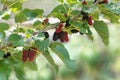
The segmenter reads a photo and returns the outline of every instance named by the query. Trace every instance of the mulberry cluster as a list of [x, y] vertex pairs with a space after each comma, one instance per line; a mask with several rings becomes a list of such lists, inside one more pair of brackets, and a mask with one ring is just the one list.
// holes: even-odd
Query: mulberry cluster
[[53, 40], [55, 41], [59, 39], [60, 39], [61, 42], [68, 42], [69, 41], [68, 34], [67, 32], [62, 30], [63, 24], [61, 22], [58, 27], [55, 31], [53, 35]]
[[22, 54], [23, 52], [22, 57], [22, 61], [25, 62], [26, 62], [28, 58], [31, 63], [34, 59], [36, 54], [37, 49], [35, 48], [31, 48], [33, 49], [23, 50]]

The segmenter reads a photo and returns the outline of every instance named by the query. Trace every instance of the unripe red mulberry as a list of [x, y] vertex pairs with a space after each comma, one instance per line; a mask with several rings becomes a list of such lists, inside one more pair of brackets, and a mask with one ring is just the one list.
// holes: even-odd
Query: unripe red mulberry
[[92, 24], [92, 16], [89, 16], [87, 20], [89, 25], [92, 26], [93, 22]]
[[58, 33], [62, 32], [61, 31], [61, 28], [57, 28], [55, 32]]

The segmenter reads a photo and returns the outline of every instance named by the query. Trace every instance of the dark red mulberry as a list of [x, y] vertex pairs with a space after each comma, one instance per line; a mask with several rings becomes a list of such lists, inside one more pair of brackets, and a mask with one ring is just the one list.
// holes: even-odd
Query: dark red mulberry
[[89, 16], [87, 22], [88, 20], [88, 23], [91, 27], [93, 23], [92, 22], [92, 16]]
[[58, 33], [62, 32], [61, 31], [61, 28], [57, 28], [55, 32]]
[[60, 23], [58, 27], [61, 28], [64, 26], [63, 23]]
[[48, 32], [43, 32], [45, 36], [45, 39], [49, 38], [49, 36]]
[[38, 49], [33, 48], [31, 50], [30, 48], [29, 55], [29, 60], [31, 63], [34, 59], [36, 54], [36, 50]]
[[108, 0], [104, 0], [104, 3], [108, 4]]
[[69, 19], [67, 19], [66, 22], [65, 27], [69, 27], [70, 25], [69, 21], [71, 20]]
[[4, 54], [3, 57], [3, 58], [7, 58], [12, 55], [8, 52], [6, 53], [8, 54]]
[[71, 33], [75, 33], [80, 32], [78, 30], [74, 29], [73, 30], [72, 28]]
[[53, 37], [54, 42], [55, 41], [59, 39], [59, 33], [54, 32]]
[[108, 4], [108, 0], [104, 0], [100, 2], [98, 3], [100, 4]]
[[68, 42], [69, 41], [68, 37], [68, 33], [66, 32], [61, 31], [60, 34], [60, 41], [63, 42]]
[[28, 56], [29, 52], [28, 50], [23, 50], [22, 59], [23, 62], [26, 62], [29, 55]]

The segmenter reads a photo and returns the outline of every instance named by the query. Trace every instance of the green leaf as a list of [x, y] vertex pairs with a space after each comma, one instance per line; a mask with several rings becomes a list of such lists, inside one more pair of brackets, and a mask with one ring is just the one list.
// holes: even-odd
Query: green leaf
[[44, 51], [42, 55], [46, 58], [49, 63], [56, 72], [58, 72], [58, 67], [55, 63], [48, 50]]
[[10, 66], [9, 62], [7, 60], [3, 61], [5, 60], [1, 60], [0, 63], [0, 80], [8, 80], [8, 76], [9, 77], [12, 70], [12, 68]]
[[60, 44], [62, 43], [55, 42], [53, 43], [52, 44], [51, 42], [50, 47], [53, 51], [54, 53], [55, 51], [55, 54], [68, 66], [66, 67], [70, 67], [69, 68], [74, 70], [76, 67], [74, 61], [70, 59], [70, 58], [69, 54], [67, 50], [64, 46], [65, 45]]
[[98, 6], [101, 12], [104, 16], [105, 17], [111, 21], [113, 23], [120, 23], [118, 21], [120, 18], [120, 16], [117, 14], [115, 14], [108, 9], [107, 8], [106, 9], [104, 5], [100, 5]]
[[9, 7], [13, 10], [16, 10], [17, 11], [22, 9], [22, 3], [18, 2], [17, 2], [11, 6]]
[[53, 13], [53, 15], [54, 17], [59, 19], [61, 22], [64, 22], [68, 19], [61, 13]]
[[27, 67], [31, 70], [36, 71], [38, 69], [37, 66], [36, 62], [26, 62], [25, 65]]
[[37, 25], [41, 24], [41, 21], [38, 20], [34, 22], [33, 27], [37, 26]]
[[0, 22], [0, 29], [1, 31], [4, 30], [2, 31], [7, 30], [9, 29], [9, 25], [6, 23], [4, 23]]
[[49, 44], [49, 39], [46, 39], [41, 41], [39, 40], [35, 40], [35, 46], [41, 51], [46, 50], [48, 48]]
[[13, 45], [14, 46], [23, 46], [24, 45], [24, 41], [21, 35], [15, 34], [11, 34], [8, 39]]
[[80, 12], [79, 10], [72, 10], [70, 14], [72, 16], [78, 15]]
[[65, 0], [68, 2], [66, 3], [72, 4], [73, 3], [77, 3], [79, 1], [77, 0]]
[[8, 14], [7, 14], [1, 18], [3, 19], [7, 20], [10, 19], [10, 15]]
[[0, 39], [6, 38], [5, 37], [5, 32], [4, 31], [0, 31]]
[[67, 5], [65, 6], [63, 3], [61, 6], [61, 4], [57, 6], [56, 6], [51, 13], [51, 14], [54, 13], [61, 13], [66, 14], [68, 10], [69, 9]]
[[107, 5], [104, 6], [108, 9], [110, 10], [108, 11], [112, 11], [110, 12], [120, 15], [120, 7], [118, 7], [116, 3], [111, 3]]
[[26, 14], [26, 16], [30, 19], [32, 19], [43, 14], [43, 10], [41, 9], [36, 9], [30, 10], [29, 8], [29, 10]]
[[14, 69], [16, 76], [19, 80], [26, 80], [24, 68], [21, 66], [22, 67], [15, 66]]
[[43, 10], [41, 9], [32, 9], [34, 10], [28, 9], [23, 9], [22, 11], [17, 14], [16, 14], [15, 18], [15, 22], [23, 22], [29, 19], [31, 20], [32, 19], [38, 16], [41, 16], [43, 14]]
[[0, 50], [0, 60], [3, 59], [3, 55], [6, 53], [4, 51]]
[[24, 10], [19, 13], [15, 15], [15, 20], [16, 24], [18, 22], [23, 22], [27, 20], [26, 12], [27, 10], [26, 11]]
[[37, 37], [41, 38], [45, 38], [45, 37], [44, 33], [40, 32], [39, 32]]
[[82, 27], [82, 23], [80, 21], [70, 20], [69, 22], [72, 26], [80, 28], [78, 27]]
[[107, 25], [102, 21], [98, 21], [96, 20], [95, 19], [94, 24], [93, 26], [102, 39], [103, 43], [106, 45], [110, 44], [109, 43], [109, 33]]
[[76, 29], [80, 29], [78, 30], [83, 33], [87, 33], [87, 31], [88, 27], [89, 27], [87, 22], [85, 20], [84, 23], [80, 23], [82, 22], [75, 20], [71, 20], [68, 22], [72, 25], [71, 26], [78, 28]]

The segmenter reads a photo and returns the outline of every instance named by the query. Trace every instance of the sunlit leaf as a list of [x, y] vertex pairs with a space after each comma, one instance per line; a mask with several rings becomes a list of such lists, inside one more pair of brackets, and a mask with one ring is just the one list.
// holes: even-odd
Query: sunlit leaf
[[52, 67], [57, 73], [58, 71], [58, 67], [55, 63], [53, 59], [47, 49], [44, 53], [43, 51], [43, 55], [47, 60]]
[[111, 21], [113, 23], [118, 23], [118, 21], [120, 18], [120, 16], [118, 14], [114, 14], [114, 12], [112, 12], [108, 9], [104, 7], [106, 6], [102, 5], [99, 5], [99, 8], [101, 12], [104, 16], [105, 17]]
[[37, 71], [35, 70], [37, 70], [37, 66], [36, 62], [26, 62], [25, 65], [27, 67], [31, 70]]
[[51, 42], [50, 47], [57, 56], [66, 64], [69, 68], [74, 70], [76, 68], [75, 65], [74, 61], [70, 59], [70, 58], [69, 54], [67, 50], [63, 45], [63, 44], [56, 42], [53, 43], [52, 44]]
[[20, 67], [16, 66], [15, 68], [14, 66], [14, 69], [16, 76], [19, 80], [26, 80], [25, 72], [23, 67], [22, 66]]
[[62, 5], [61, 4], [57, 6], [56, 6], [51, 13], [63, 13], [63, 14], [67, 13], [68, 9], [68, 7], [63, 4]]
[[100, 36], [101, 37], [104, 44], [107, 45], [109, 44], [109, 33], [108, 28], [106, 24], [107, 23], [102, 22], [104, 21], [98, 21], [96, 20], [95, 19], [94, 24], [93, 26]]
[[15, 22], [23, 22], [29, 19], [32, 19], [43, 14], [43, 10], [41, 9], [23, 9], [22, 11], [17, 14], [16, 14], [15, 18]]

